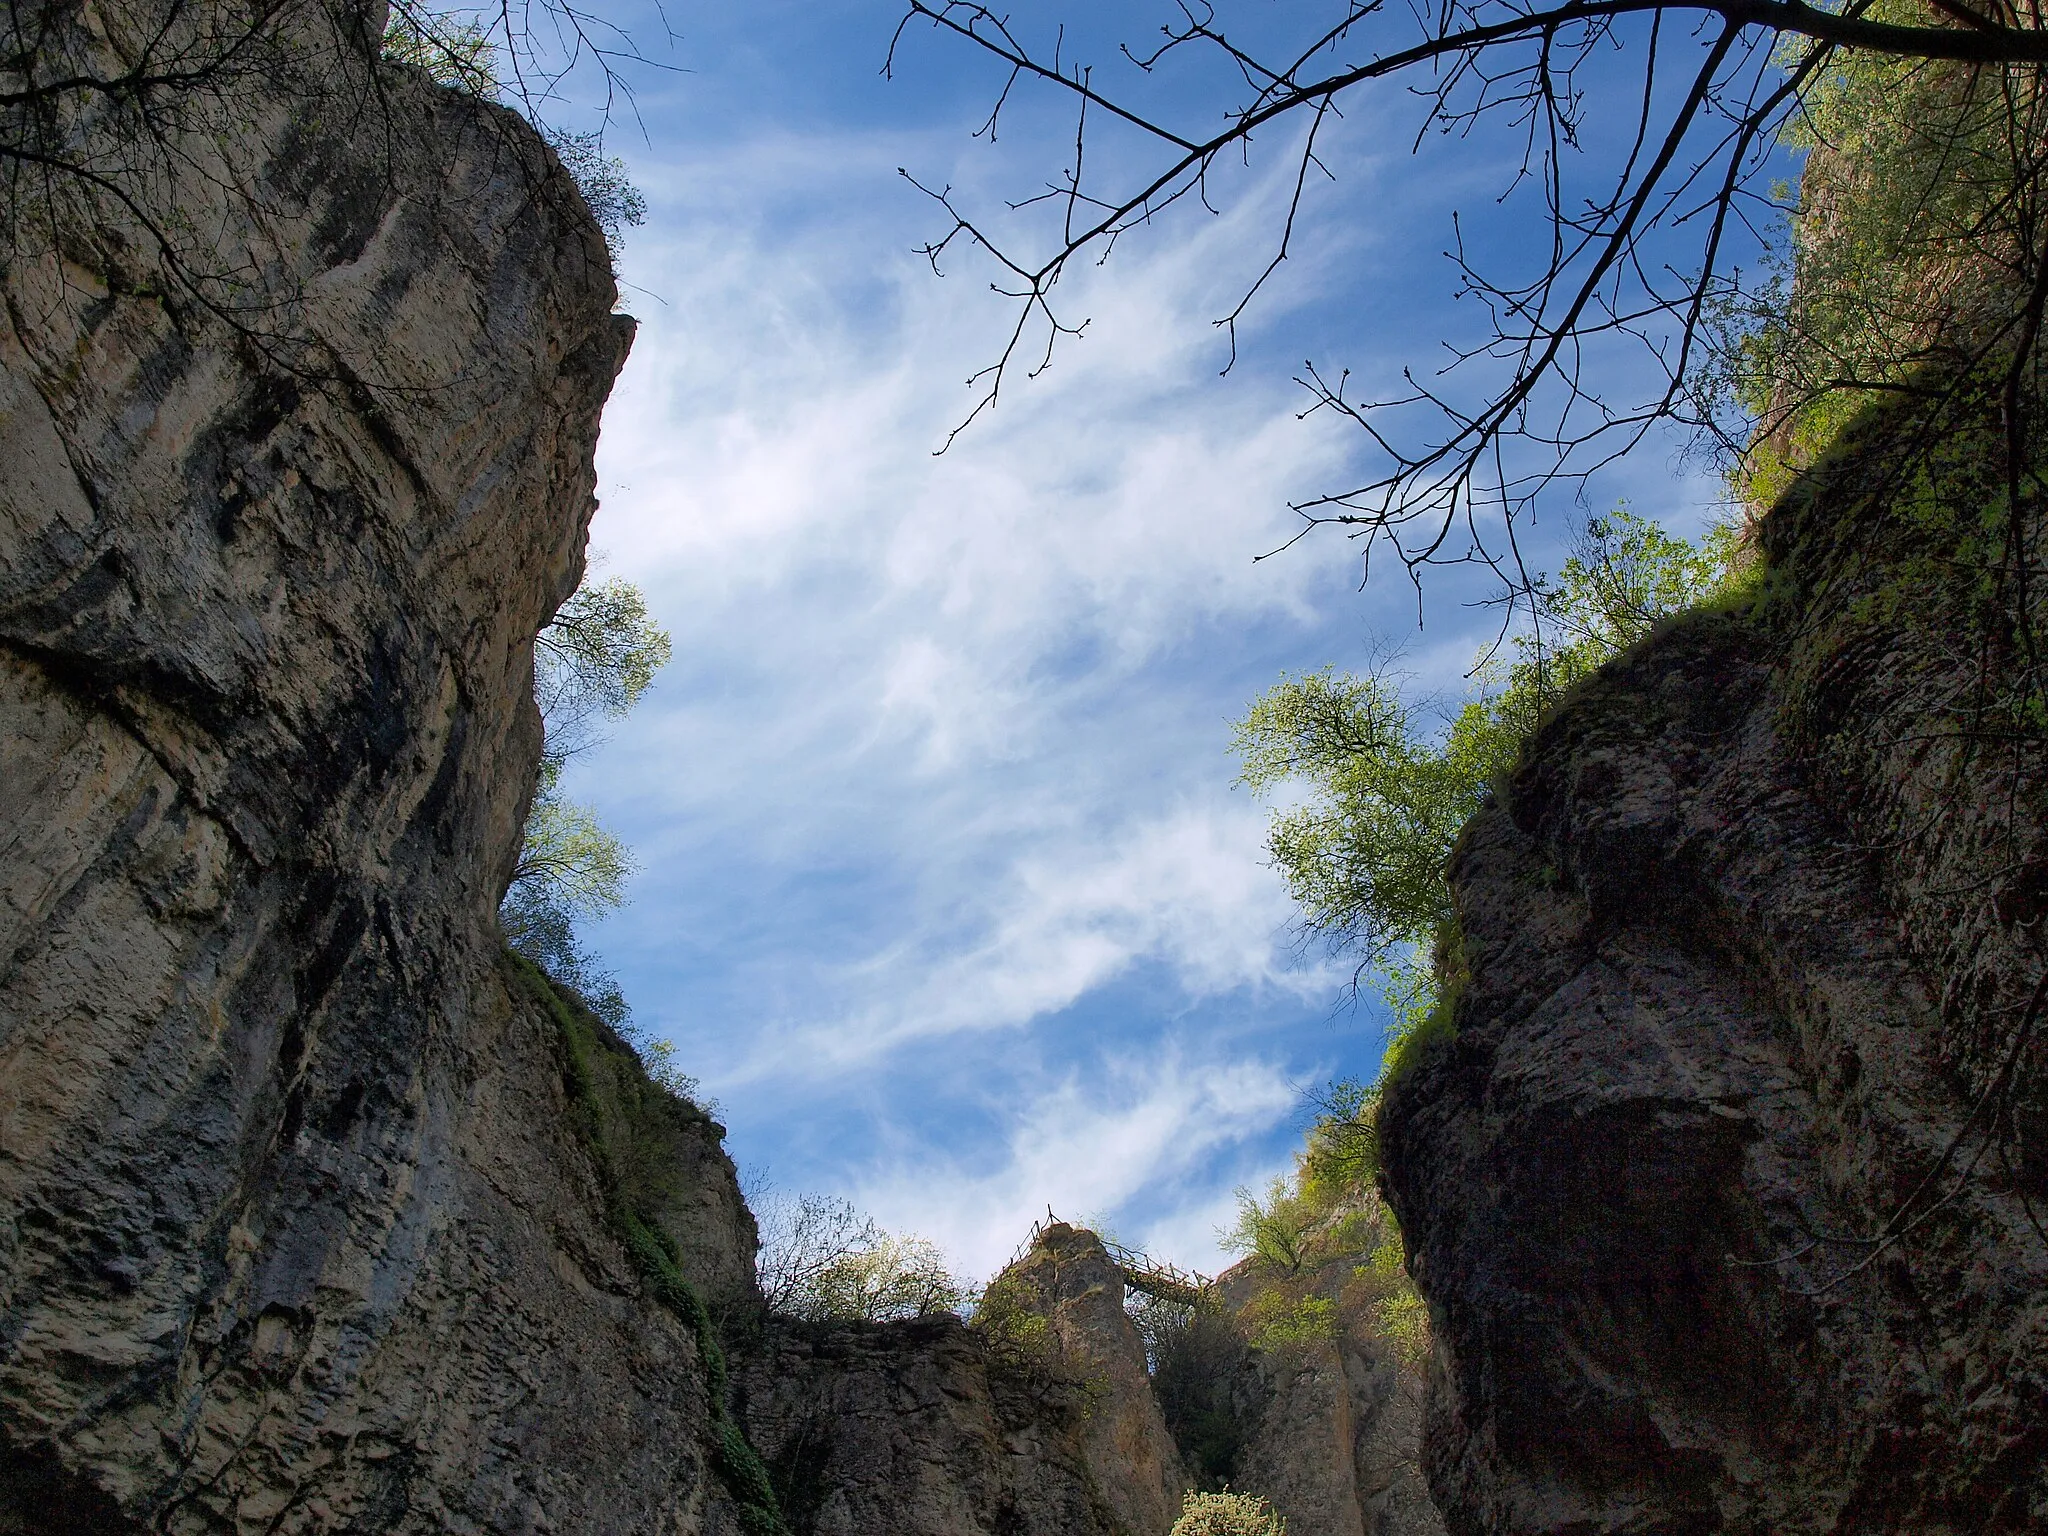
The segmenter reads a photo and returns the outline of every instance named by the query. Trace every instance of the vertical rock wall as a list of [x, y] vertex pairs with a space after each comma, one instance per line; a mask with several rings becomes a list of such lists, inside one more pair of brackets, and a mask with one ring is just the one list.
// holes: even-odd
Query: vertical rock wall
[[[689, 1328], [650, 1296], [607, 1223], [598, 1173], [570, 1117], [559, 1028], [504, 964], [492, 914], [515, 853], [540, 735], [529, 693], [532, 634], [579, 578], [599, 410], [628, 345], [599, 231], [537, 137], [513, 117], [376, 61], [379, 7], [288, 9], [275, 62], [166, 110], [154, 140], [95, 98], [64, 132], [132, 201], [62, 193], [12, 226], [0, 327], [0, 1531], [629, 1531], [731, 1529], [723, 1485], [707, 1474], [705, 1363]], [[118, 73], [168, 24], [175, 42], [235, 20], [226, 10], [47, 6], [48, 42], [72, 66]], [[704, 1178], [731, 1187], [713, 1137]]]
[[2020, 642], [1987, 563], [1985, 466], [2003, 449], [1995, 412], [1960, 410], [1937, 422], [1902, 410], [1873, 417], [1765, 523], [1772, 573], [1754, 610], [1679, 620], [1600, 673], [1536, 735], [1505, 794], [1469, 827], [1452, 867], [1471, 980], [1455, 1011], [1460, 1031], [1389, 1092], [1383, 1123], [1390, 1183], [1438, 1339], [1427, 1455], [1434, 1490], [1455, 1533], [1930, 1533], [2048, 1531], [2048, 1188], [2040, 1173], [2043, 810], [2042, 738], [2012, 690]]

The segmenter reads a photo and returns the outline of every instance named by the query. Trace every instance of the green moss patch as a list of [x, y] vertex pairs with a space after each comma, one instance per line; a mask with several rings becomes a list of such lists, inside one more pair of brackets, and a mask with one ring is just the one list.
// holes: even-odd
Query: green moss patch
[[529, 990], [554, 1020], [562, 1048], [572, 1118], [597, 1167], [611, 1226], [653, 1295], [692, 1331], [699, 1353], [715, 1429], [710, 1463], [734, 1499], [748, 1536], [789, 1536], [766, 1467], [727, 1406], [729, 1375], [725, 1353], [702, 1297], [682, 1273], [675, 1243], [651, 1216], [651, 1201], [664, 1187], [632, 1134], [650, 1115], [703, 1114], [650, 1080], [630, 1051], [611, 1031], [523, 956], [508, 950], [508, 958]]

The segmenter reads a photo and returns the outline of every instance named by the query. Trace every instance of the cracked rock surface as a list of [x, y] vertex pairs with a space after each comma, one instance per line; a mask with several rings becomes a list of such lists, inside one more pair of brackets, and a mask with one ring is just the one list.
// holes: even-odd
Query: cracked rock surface
[[[187, 122], [178, 181], [136, 180], [205, 244], [163, 246], [119, 210], [78, 200], [55, 209], [60, 238], [9, 260], [0, 343], [0, 1530], [26, 1533], [656, 1531], [735, 1528], [704, 1454], [705, 1377], [691, 1333], [651, 1299], [608, 1228], [595, 1168], [570, 1123], [556, 1028], [506, 968], [493, 911], [515, 855], [540, 739], [530, 692], [532, 635], [580, 578], [599, 411], [629, 344], [601, 235], [538, 137], [513, 117], [375, 60], [381, 7], [288, 10], [293, 71], [238, 81], [216, 120]], [[200, 26], [214, 12], [143, 4], [53, 9], [58, 43], [87, 65], [115, 69], [161, 24]], [[752, 1225], [697, 1226], [695, 1263], [710, 1286], [749, 1284]], [[114, 159], [146, 153], [82, 116], [75, 141]], [[731, 1167], [706, 1131], [703, 1181], [731, 1192]], [[257, 274], [232, 304], [223, 273]]]
[[2004, 666], [1953, 558], [1955, 525], [1981, 505], [1950, 481], [1926, 497], [1898, 466], [1913, 424], [1879, 416], [1763, 524], [1772, 571], [1756, 608], [1681, 618], [1603, 670], [1540, 730], [1497, 803], [1469, 826], [1451, 870], [1471, 976], [1456, 1009], [1457, 1031], [1390, 1092], [1383, 1121], [1390, 1184], [1437, 1339], [1425, 1460], [1454, 1533], [1930, 1533], [2048, 1531], [2048, 1183], [2042, 1176], [2043, 1045], [2037, 1037], [2044, 779], [2037, 742], [1961, 723], [1983, 658]]

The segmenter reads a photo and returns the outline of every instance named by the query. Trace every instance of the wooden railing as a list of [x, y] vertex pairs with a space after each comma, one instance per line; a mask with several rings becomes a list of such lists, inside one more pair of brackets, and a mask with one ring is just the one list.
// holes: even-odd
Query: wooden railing
[[[1213, 1278], [1161, 1261], [1096, 1234], [1113, 1266], [1119, 1271], [1127, 1287], [1159, 1299], [1193, 1307], [1209, 1304], [1215, 1282]], [[1046, 1228], [1058, 1220], [1049, 1213], [1045, 1222], [1034, 1222], [1030, 1234], [1011, 1261], [1017, 1263], [1035, 1247]]]
[[1128, 1287], [1159, 1299], [1193, 1307], [1204, 1305], [1215, 1282], [1212, 1278], [1155, 1260], [1144, 1254], [1104, 1239], [1103, 1246], [1111, 1261], [1120, 1271]]

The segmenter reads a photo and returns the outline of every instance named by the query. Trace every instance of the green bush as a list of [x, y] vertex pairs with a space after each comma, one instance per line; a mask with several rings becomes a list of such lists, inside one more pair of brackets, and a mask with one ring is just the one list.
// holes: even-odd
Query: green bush
[[1281, 1291], [1261, 1293], [1243, 1308], [1240, 1319], [1254, 1346], [1270, 1353], [1286, 1353], [1338, 1335], [1337, 1303], [1319, 1294], [1290, 1298]]
[[1218, 1493], [1189, 1492], [1185, 1497], [1182, 1512], [1171, 1529], [1170, 1536], [1286, 1536], [1286, 1522], [1263, 1500], [1250, 1495], [1225, 1491]]
[[1591, 522], [1555, 580], [1540, 578], [1531, 597], [1535, 624], [1477, 669], [1483, 693], [1457, 710], [1440, 735], [1430, 730], [1426, 712], [1401, 700], [1395, 678], [1383, 671], [1364, 676], [1324, 671], [1284, 679], [1255, 702], [1234, 735], [1245, 785], [1261, 795], [1308, 790], [1301, 802], [1274, 815], [1266, 846], [1300, 907], [1306, 931], [1357, 962], [1357, 974], [1378, 970], [1393, 1017], [1389, 1052], [1404, 1063], [1451, 1029], [1449, 1002], [1462, 976], [1463, 950], [1444, 869], [1463, 826], [1514, 764], [1523, 743], [1568, 691], [1671, 614], [1727, 596], [1750, 578], [1752, 565], [1733, 527], [1716, 528], [1697, 545], [1671, 536], [1624, 507]]
[[[1720, 296], [1707, 363], [1693, 385], [1706, 421], [1733, 448], [1730, 482], [1755, 507], [1770, 507], [1861, 409], [1895, 391], [1930, 363], [1943, 370], [1981, 349], [2025, 307], [2043, 165], [2041, 120], [2047, 108], [2039, 73], [1849, 49], [1835, 51], [1807, 86], [1782, 141], [1802, 161], [1796, 199], [1790, 186], [1779, 188], [1783, 223], [1759, 281], [1730, 284]], [[1923, 0], [1874, 0], [1868, 19], [1921, 25], [1938, 13]]]

